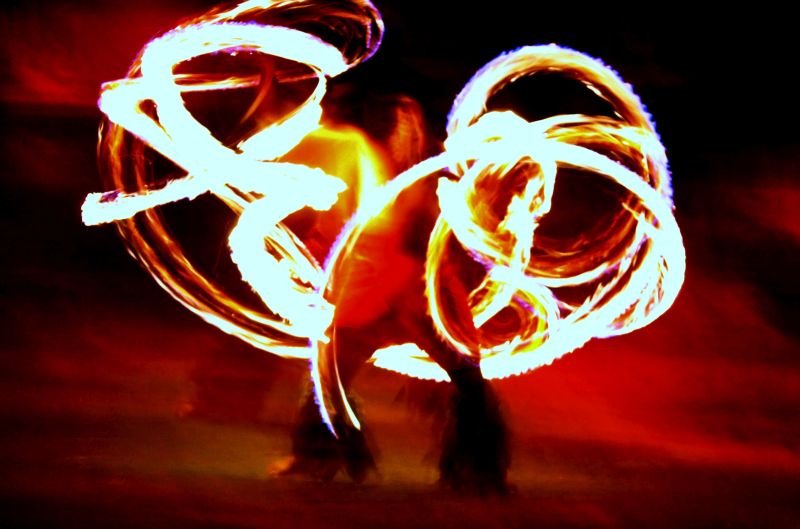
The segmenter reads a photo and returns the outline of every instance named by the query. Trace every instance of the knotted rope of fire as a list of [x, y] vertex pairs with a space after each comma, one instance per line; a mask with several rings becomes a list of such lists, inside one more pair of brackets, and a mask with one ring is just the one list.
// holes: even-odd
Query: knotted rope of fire
[[[323, 265], [282, 221], [305, 207], [324, 212], [335, 204], [346, 182], [322, 170], [280, 159], [319, 127], [327, 81], [373, 56], [384, 32], [379, 12], [367, 0], [321, 3], [310, 0], [251, 0], [192, 19], [146, 44], [124, 79], [104, 84], [98, 105], [108, 119], [102, 137], [111, 192], [89, 194], [83, 206], [84, 224], [116, 223], [132, 253], [171, 296], [204, 320], [258, 348], [285, 357], [308, 358], [323, 418], [331, 426], [331, 391], [340, 393], [350, 423], [359, 426], [333, 370], [319, 368], [336, 360], [329, 345], [334, 314], [332, 270], [347, 256], [368, 224], [387, 210], [402, 191], [427, 178], [438, 178], [436, 197], [440, 214], [429, 237], [425, 265], [425, 290], [431, 322], [443, 340], [462, 355], [476, 355], [472, 345], [444, 298], [442, 262], [454, 241], [485, 270], [483, 280], [467, 295], [473, 328], [482, 330], [478, 361], [487, 379], [523, 373], [549, 363], [594, 338], [619, 335], [648, 325], [673, 305], [685, 274], [685, 253], [674, 215], [666, 156], [650, 118], [634, 92], [606, 65], [581, 53], [554, 45], [523, 47], [497, 57], [477, 72], [457, 96], [448, 119], [445, 149], [371, 190], [336, 238]], [[261, 77], [234, 71], [181, 73], [181, 65], [202, 57], [234, 57], [238, 54], [274, 56], [290, 64], [277, 77], [290, 80], [300, 64], [317, 83], [306, 100], [280, 119], [253, 126], [251, 134], [232, 145], [221, 142], [186, 108], [187, 95], [258, 87]], [[242, 277], [259, 296], [263, 307], [239, 302], [192, 264], [170, 233], [157, 207], [209, 193], [219, 198], [239, 216], [228, 238], [231, 257]], [[487, 100], [507, 84], [541, 72], [557, 73], [580, 82], [613, 108], [612, 116], [560, 115], [530, 122], [509, 111], [487, 111]], [[537, 229], [551, 210], [557, 179], [571, 171], [608, 181], [618, 189], [619, 208], [601, 228], [566, 242], [538, 236]], [[401, 344], [374, 352], [373, 364], [416, 377], [446, 380], [446, 373], [415, 346]], [[155, 151], [175, 164], [184, 174], [165, 183], [152, 182], [145, 149]], [[492, 334], [491, 320], [501, 313], [513, 314], [514, 328]], [[487, 207], [499, 189], [512, 189], [502, 207]]]

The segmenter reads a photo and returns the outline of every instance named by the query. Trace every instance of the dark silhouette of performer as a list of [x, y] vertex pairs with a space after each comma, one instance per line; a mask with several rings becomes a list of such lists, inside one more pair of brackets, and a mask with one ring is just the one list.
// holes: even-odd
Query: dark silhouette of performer
[[[435, 176], [431, 176], [407, 190], [361, 233], [355, 246], [334, 271], [336, 309], [332, 342], [340, 378], [346, 391], [358, 370], [379, 347], [413, 342], [446, 371], [452, 382], [453, 392], [446, 421], [442, 426], [441, 454], [439, 460], [440, 485], [456, 490], [471, 490], [481, 493], [505, 493], [508, 489], [506, 478], [509, 461], [506, 430], [496, 393], [483, 377], [475, 354], [471, 359], [451, 348], [436, 332], [427, 311], [424, 278], [425, 257], [429, 236], [438, 213]], [[304, 474], [330, 480], [342, 467], [355, 482], [363, 480], [375, 463], [363, 431], [338, 423], [339, 439], [335, 438], [322, 422], [317, 404], [310, 391], [302, 405], [292, 435], [293, 459], [281, 472]], [[455, 261], [446, 265], [443, 283], [460, 324], [471, 327], [476, 352], [478, 340], [467, 305], [467, 296], [476, 265], [465, 256], [463, 264]]]

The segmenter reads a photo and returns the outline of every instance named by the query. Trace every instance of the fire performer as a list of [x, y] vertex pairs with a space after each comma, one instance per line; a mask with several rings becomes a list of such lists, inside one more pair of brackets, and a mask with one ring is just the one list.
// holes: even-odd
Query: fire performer
[[[453, 382], [456, 392], [439, 465], [444, 486], [504, 492], [509, 462], [506, 435], [496, 395], [484, 380], [524, 373], [547, 364], [596, 337], [616, 336], [648, 325], [668, 309], [681, 289], [686, 257], [675, 219], [665, 153], [648, 115], [630, 87], [605, 65], [580, 53], [553, 45], [524, 47], [499, 56], [476, 73], [456, 99], [448, 119], [445, 149], [359, 196], [353, 217], [340, 230], [321, 266], [320, 241], [306, 241], [291, 229], [294, 213], [318, 211], [318, 232], [332, 234], [325, 215], [343, 207], [349, 186], [339, 176], [289, 158], [290, 152], [319, 128], [327, 81], [372, 56], [379, 46], [384, 25], [369, 1], [251, 0], [188, 21], [148, 44], [123, 80], [105, 84], [99, 105], [111, 124], [104, 130], [101, 148], [114, 192], [89, 194], [82, 210], [85, 224], [116, 222], [132, 253], [173, 297], [206, 321], [260, 349], [289, 358], [309, 359], [313, 393], [304, 404], [292, 438], [295, 456], [286, 471], [332, 477], [342, 465], [358, 481], [375, 465], [347, 390], [358, 367], [370, 358], [376, 366], [413, 376]], [[218, 197], [237, 217], [228, 239], [232, 260], [263, 306], [240, 301], [195, 266], [174, 239], [157, 212], [158, 206], [208, 193]], [[488, 99], [510, 82], [542, 72], [558, 73], [583, 85], [612, 109], [608, 116], [569, 114], [529, 122], [511, 111], [488, 111]], [[602, 182], [602, 195], [609, 204], [601, 218], [570, 237], [548, 227], [557, 178], [581, 184], [588, 175]], [[255, 89], [256, 96], [237, 130], [216, 134], [187, 109], [188, 94]], [[263, 103], [308, 80], [313, 86], [299, 107], [276, 119]], [[165, 157], [182, 176], [164, 184], [153, 180], [147, 152]], [[249, 71], [204, 72], [205, 60], [244, 60]]]
[[[509, 461], [506, 430], [497, 395], [481, 374], [477, 335], [467, 304], [468, 288], [465, 282], [470, 272], [464, 262], [448, 261], [445, 287], [453, 308], [473, 336], [473, 354], [467, 357], [447, 344], [435, 330], [427, 309], [424, 274], [428, 239], [439, 213], [431, 197], [435, 196], [435, 181], [426, 180], [403, 191], [394, 203], [360, 232], [358, 240], [337, 265], [332, 278], [335, 287], [332, 302], [337, 309], [331, 327], [332, 340], [325, 347], [325, 354], [336, 357], [335, 372], [323, 384], [341, 384], [346, 392], [358, 371], [378, 349], [412, 343], [445, 371], [454, 388], [446, 424], [442, 425], [442, 444], [439, 462], [440, 484], [448, 488], [475, 490], [481, 492], [504, 492], [508, 490], [506, 477]], [[338, 438], [323, 424], [314, 396], [310, 393], [302, 406], [292, 437], [293, 457], [279, 473], [299, 473], [330, 479], [342, 467], [357, 482], [375, 465], [365, 433], [339, 417], [334, 428]]]

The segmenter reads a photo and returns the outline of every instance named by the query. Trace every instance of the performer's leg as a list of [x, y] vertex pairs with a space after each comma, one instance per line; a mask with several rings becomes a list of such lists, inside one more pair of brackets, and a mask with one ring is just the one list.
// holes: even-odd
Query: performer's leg
[[452, 383], [453, 390], [442, 431], [441, 454], [439, 462], [440, 484], [447, 488], [485, 493], [508, 493], [507, 473], [510, 463], [508, 431], [503, 417], [498, 394], [484, 378], [478, 364], [459, 354], [450, 347], [429, 327], [417, 331], [418, 345], [429, 353], [432, 359], [447, 371]]
[[349, 403], [355, 414], [360, 420], [360, 429], [345, 423], [343, 419], [336, 429], [339, 433], [340, 452], [345, 470], [354, 482], [362, 482], [370, 472], [377, 470], [368, 428], [360, 412], [358, 399], [350, 392], [352, 382], [358, 372], [372, 355], [376, 347], [375, 336], [381, 334], [384, 328], [388, 329], [392, 323], [391, 318], [385, 318], [374, 322], [370, 332], [360, 328], [341, 327], [336, 330], [334, 343], [337, 348], [337, 363], [340, 379]]
[[334, 478], [341, 466], [341, 460], [337, 441], [326, 425], [322, 421], [312, 388], [310, 387], [305, 391], [302, 403], [297, 413], [291, 433], [291, 456], [274, 468], [274, 473], [281, 475], [301, 475], [329, 481]]
[[440, 485], [457, 490], [473, 491], [483, 493], [508, 493], [507, 473], [510, 463], [507, 428], [503, 417], [499, 399], [495, 391], [483, 377], [478, 366], [456, 368], [448, 372], [454, 388], [447, 419], [442, 432], [442, 453], [439, 461]]
[[[375, 470], [375, 462], [368, 438], [363, 429], [359, 429], [341, 424], [337, 424], [338, 438], [334, 436], [323, 421], [313, 389], [310, 384], [304, 396], [291, 433], [292, 455], [286, 462], [274, 470], [279, 475], [302, 475], [319, 479], [331, 480], [341, 468], [356, 482], [362, 482], [371, 470]], [[375, 346], [364, 338], [364, 330], [341, 328], [336, 331], [333, 345], [339, 351], [337, 364], [342, 384], [347, 391], [358, 370], [367, 360]], [[351, 405], [358, 415], [358, 403], [348, 396]]]

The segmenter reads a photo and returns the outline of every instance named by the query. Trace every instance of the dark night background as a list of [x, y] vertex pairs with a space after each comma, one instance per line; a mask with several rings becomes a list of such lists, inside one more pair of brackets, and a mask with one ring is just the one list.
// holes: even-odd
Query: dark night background
[[95, 104], [101, 82], [121, 77], [135, 54], [152, 36], [214, 3], [188, 0], [135, 2], [10, 2], [0, 7], [1, 220], [4, 248], [0, 262], [0, 525], [7, 527], [664, 527], [790, 528], [800, 526], [800, 353], [797, 328], [800, 257], [800, 134], [796, 87], [796, 33], [789, 16], [759, 2], [756, 11], [701, 14], [674, 9], [649, 19], [650, 5], [629, 9], [609, 2], [587, 12], [563, 1], [544, 9], [494, 1], [472, 10], [466, 2], [375, 2], [388, 28], [383, 46], [372, 60], [331, 83], [331, 90], [363, 92], [368, 102], [405, 94], [420, 103], [429, 132], [441, 139], [450, 102], [473, 72], [498, 53], [523, 45], [556, 42], [601, 58], [632, 84], [654, 117], [671, 159], [677, 216], [687, 247], [688, 271], [682, 292], [672, 310], [648, 328], [619, 338], [597, 341], [541, 370], [498, 383], [513, 431], [515, 497], [500, 499], [465, 498], [437, 490], [431, 414], [407, 406], [408, 392], [436, 395], [436, 388], [371, 368], [364, 368], [355, 385], [380, 452], [381, 477], [358, 486], [341, 479], [327, 484], [269, 477], [267, 468], [289, 452], [288, 430], [304, 386], [305, 364], [273, 358], [217, 331], [173, 302], [127, 254], [113, 227], [83, 228], [79, 207], [86, 194], [101, 189], [94, 153], [100, 116]]

